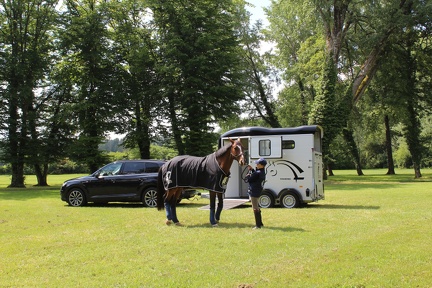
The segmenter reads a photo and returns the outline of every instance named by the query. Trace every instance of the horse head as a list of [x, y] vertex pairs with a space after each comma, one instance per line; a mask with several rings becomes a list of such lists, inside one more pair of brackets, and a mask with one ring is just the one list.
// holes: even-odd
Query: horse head
[[236, 139], [238, 140], [232, 140], [230, 137], [229, 139], [232, 145], [231, 146], [231, 155], [234, 159], [238, 161], [239, 165], [245, 165], [246, 163], [243, 152], [244, 148], [241, 143], [240, 138]]

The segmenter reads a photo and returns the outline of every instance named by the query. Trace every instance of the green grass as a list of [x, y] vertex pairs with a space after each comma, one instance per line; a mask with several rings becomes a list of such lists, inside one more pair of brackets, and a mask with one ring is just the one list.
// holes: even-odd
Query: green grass
[[423, 169], [423, 180], [414, 180], [412, 170], [397, 170], [395, 176], [384, 176], [385, 170], [365, 170], [365, 176], [356, 176], [355, 171], [338, 171], [325, 183], [326, 199], [301, 209], [286, 209], [278, 208], [262, 210], [265, 229], [251, 230], [254, 222], [250, 204], [223, 212], [219, 228], [210, 228], [207, 211], [197, 209], [209, 203], [207, 199], [182, 202], [178, 209], [179, 218], [186, 225], [182, 227], [165, 226], [163, 212], [133, 204], [115, 204], [77, 208], [69, 207], [59, 198], [59, 186], [69, 175], [49, 177], [50, 188], [34, 187], [35, 177], [27, 176], [27, 189], [6, 189], [11, 179], [7, 176], [0, 176], [0, 287], [431, 287], [432, 275], [431, 223], [432, 219], [432, 170]]

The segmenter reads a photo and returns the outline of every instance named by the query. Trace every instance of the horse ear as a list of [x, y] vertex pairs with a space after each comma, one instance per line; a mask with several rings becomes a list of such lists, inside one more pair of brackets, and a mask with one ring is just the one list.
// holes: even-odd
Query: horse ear
[[232, 144], [236, 141], [232, 140], [230, 137], [228, 138]]
[[243, 143], [242, 145], [241, 140], [239, 136], [237, 140], [236, 140], [240, 145], [243, 149]]

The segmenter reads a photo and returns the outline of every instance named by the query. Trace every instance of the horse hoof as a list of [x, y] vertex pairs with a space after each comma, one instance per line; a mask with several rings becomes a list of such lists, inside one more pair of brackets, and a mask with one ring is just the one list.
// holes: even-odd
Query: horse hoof
[[217, 222], [216, 224], [212, 224], [212, 227], [218, 227], [218, 226]]
[[174, 224], [177, 226], [182, 226], [184, 225], [179, 222], [178, 222]]
[[171, 225], [173, 223], [172, 220], [168, 220], [168, 218], [165, 222], [166, 225]]

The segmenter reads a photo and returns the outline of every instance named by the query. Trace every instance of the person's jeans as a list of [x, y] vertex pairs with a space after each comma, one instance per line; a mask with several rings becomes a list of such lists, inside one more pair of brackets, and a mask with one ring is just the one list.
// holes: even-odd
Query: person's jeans
[[174, 223], [178, 223], [180, 221], [177, 219], [176, 210], [176, 202], [173, 203], [173, 201], [176, 201], [175, 197], [172, 198], [175, 200], [165, 201], [164, 203], [166, 214], [167, 220], [170, 220], [174, 222]]

